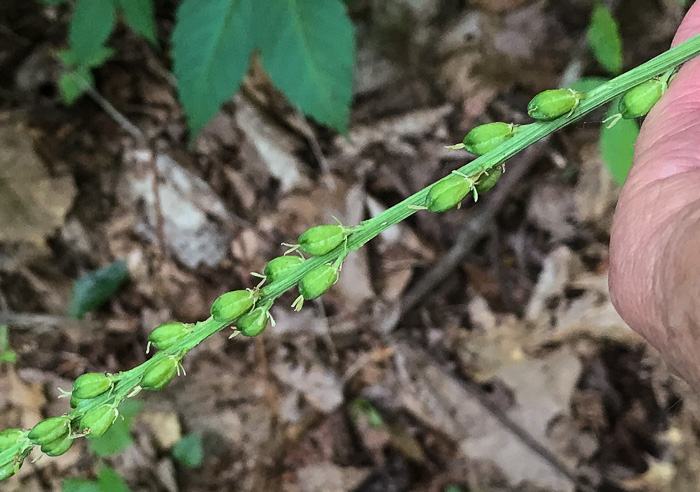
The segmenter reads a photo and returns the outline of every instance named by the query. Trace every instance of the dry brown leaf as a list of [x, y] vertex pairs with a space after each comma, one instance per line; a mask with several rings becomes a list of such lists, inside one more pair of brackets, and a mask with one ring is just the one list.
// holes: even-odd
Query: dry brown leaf
[[40, 248], [45, 237], [53, 233], [56, 228], [63, 224], [64, 218], [73, 201], [76, 192], [72, 177], [53, 178], [49, 173], [41, 160], [34, 150], [32, 141], [25, 124], [11, 120], [0, 121], [0, 242], [30, 243]]

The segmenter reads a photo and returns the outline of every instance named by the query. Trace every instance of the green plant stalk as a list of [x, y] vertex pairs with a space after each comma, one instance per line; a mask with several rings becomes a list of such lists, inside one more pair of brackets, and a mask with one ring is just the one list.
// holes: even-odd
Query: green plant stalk
[[[537, 122], [521, 127], [515, 136], [492, 151], [455, 170], [467, 176], [474, 176], [504, 162], [530, 145], [559, 129], [574, 123], [587, 114], [644, 81], [667, 71], [700, 54], [700, 34], [682, 44], [623, 74], [591, 91], [571, 115], [563, 116], [552, 121]], [[323, 264], [334, 261], [348, 252], [357, 250], [385, 230], [414, 214], [424, 206], [431, 185], [425, 188], [373, 218], [355, 227], [345, 243], [323, 256], [311, 258], [294, 270], [292, 274], [261, 289], [259, 303], [272, 302], [295, 285], [309, 271]], [[191, 333], [184, 337], [176, 347], [168, 351], [160, 351], [147, 361], [132, 369], [118, 374], [114, 387], [106, 393], [83, 403], [66, 415], [74, 422], [91, 410], [102, 404], [118, 405], [121, 401], [137, 392], [144, 372], [149, 366], [170, 355], [182, 356], [207, 338], [229, 326], [230, 322], [220, 322], [210, 318], [196, 324]], [[26, 438], [0, 454], [0, 464], [12, 461], [17, 454], [32, 446], [31, 442]]]

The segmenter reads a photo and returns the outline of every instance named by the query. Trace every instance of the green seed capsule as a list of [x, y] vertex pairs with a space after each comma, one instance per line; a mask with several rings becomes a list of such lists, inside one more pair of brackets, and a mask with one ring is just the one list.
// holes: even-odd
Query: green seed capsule
[[0, 481], [11, 477], [16, 474], [19, 470], [21, 463], [10, 462], [1, 466], [0, 467]]
[[299, 237], [298, 242], [301, 250], [313, 256], [321, 256], [331, 251], [340, 245], [349, 234], [348, 229], [338, 225], [323, 225], [310, 228]]
[[429, 211], [436, 212], [442, 212], [450, 209], [458, 205], [471, 191], [473, 184], [472, 180], [456, 174], [452, 174], [432, 186], [428, 193], [426, 206]]
[[64, 416], [59, 417], [52, 417], [44, 420], [35, 425], [28, 434], [28, 437], [34, 444], [42, 446], [51, 443], [55, 441], [62, 440], [70, 434], [70, 419]]
[[41, 446], [41, 451], [45, 454], [49, 456], [54, 457], [62, 455], [68, 451], [72, 445], [73, 440], [69, 435], [63, 439], [55, 441]]
[[299, 256], [289, 255], [273, 258], [266, 266], [263, 272], [267, 282], [271, 283], [287, 276], [290, 271], [302, 264], [305, 260]]
[[110, 377], [105, 374], [99, 373], [89, 373], [81, 375], [77, 378], [73, 386], [72, 395], [81, 400], [94, 398], [108, 391], [112, 385], [112, 381]]
[[257, 296], [254, 291], [244, 290], [238, 290], [225, 293], [215, 300], [210, 310], [211, 314], [216, 321], [233, 321], [250, 310], [254, 305]]
[[473, 129], [467, 134], [463, 140], [464, 148], [469, 152], [476, 155], [483, 155], [505, 142], [514, 136], [517, 130], [517, 126], [513, 124], [509, 124], [501, 122], [495, 122], [478, 126]]
[[301, 296], [306, 300], [316, 299], [323, 294], [335, 284], [339, 278], [338, 267], [333, 265], [322, 265], [308, 272], [300, 281], [298, 287]]
[[24, 436], [27, 432], [20, 429], [7, 429], [0, 432], [0, 453], [4, 451], [17, 444]]
[[588, 94], [571, 89], [556, 89], [541, 92], [532, 99], [528, 105], [528, 113], [530, 117], [537, 120], [546, 121], [553, 120], [573, 111], [579, 105], [580, 101], [586, 98]]
[[102, 405], [89, 411], [81, 418], [80, 425], [80, 431], [87, 433], [86, 438], [96, 438], [102, 436], [112, 426], [118, 415], [118, 410], [110, 405]]
[[71, 409], [72, 408], [77, 408], [81, 402], [85, 401], [88, 399], [78, 398], [74, 395], [71, 395], [70, 402]]
[[236, 323], [236, 327], [243, 336], [252, 337], [259, 335], [266, 327], [269, 319], [269, 313], [270, 305], [266, 306], [261, 306], [254, 309], [240, 318]]
[[179, 359], [169, 357], [159, 361], [156, 363], [151, 365], [145, 370], [142, 378], [140, 384], [141, 387], [148, 390], [160, 390], [169, 384], [178, 372], [179, 364]]
[[502, 174], [503, 172], [503, 167], [499, 165], [486, 171], [489, 174], [484, 174], [476, 181], [475, 186], [477, 193], [483, 193], [491, 189], [496, 183]]
[[179, 322], [169, 322], [161, 325], [155, 328], [150, 334], [148, 338], [149, 344], [160, 350], [168, 350], [180, 342], [191, 330], [189, 326]]
[[646, 115], [656, 103], [667, 89], [667, 82], [656, 77], [634, 87], [623, 95], [620, 101], [618, 109], [623, 118], [628, 119], [634, 119]]

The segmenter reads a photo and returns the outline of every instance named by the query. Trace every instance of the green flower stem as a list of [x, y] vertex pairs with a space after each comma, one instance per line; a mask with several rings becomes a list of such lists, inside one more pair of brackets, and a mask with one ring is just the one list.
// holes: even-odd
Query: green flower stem
[[[700, 34], [689, 40], [591, 91], [571, 115], [566, 115], [551, 121], [534, 123], [520, 127], [515, 136], [492, 151], [470, 162], [455, 171], [467, 176], [475, 176], [505, 161], [530, 145], [559, 129], [572, 123], [635, 86], [655, 76], [663, 73], [700, 54]], [[377, 216], [355, 227], [345, 243], [323, 256], [312, 258], [293, 270], [292, 274], [261, 289], [259, 303], [271, 303], [294, 285], [309, 271], [323, 264], [332, 262], [359, 248], [388, 228], [411, 216], [425, 205], [430, 185]], [[227, 327], [230, 323], [216, 321], [210, 318], [196, 324], [192, 332], [182, 339], [177, 346], [169, 351], [156, 353], [151, 359], [132, 369], [119, 374], [112, 390], [100, 396], [85, 402], [67, 414], [75, 422], [87, 412], [103, 404], [117, 405], [136, 390], [146, 369], [163, 358], [174, 355], [180, 357], [209, 337]], [[0, 454], [0, 465], [12, 461], [16, 455], [32, 445], [26, 438]]]

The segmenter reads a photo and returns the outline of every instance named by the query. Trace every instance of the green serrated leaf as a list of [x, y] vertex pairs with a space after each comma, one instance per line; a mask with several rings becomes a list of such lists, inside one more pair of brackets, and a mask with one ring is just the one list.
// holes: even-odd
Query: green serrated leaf
[[121, 476], [119, 476], [115, 470], [109, 467], [102, 467], [98, 473], [97, 481], [98, 487], [100, 492], [131, 492], [131, 490]]
[[96, 482], [85, 479], [77, 479], [71, 478], [64, 481], [61, 488], [61, 492], [101, 492]]
[[201, 435], [192, 433], [184, 436], [172, 447], [172, 454], [174, 458], [188, 468], [197, 468], [202, 464], [204, 452], [203, 454], [202, 438]]
[[69, 46], [75, 57], [76, 65], [83, 65], [101, 49], [111, 33], [115, 25], [115, 9], [114, 0], [77, 0], [69, 29]]
[[157, 47], [158, 43], [154, 7], [153, 0], [118, 0], [120, 8], [123, 13], [127, 23], [135, 32], [139, 34], [153, 45]]
[[61, 74], [58, 85], [62, 100], [68, 106], [72, 105], [85, 91], [87, 87], [94, 87], [94, 78], [90, 69], [85, 67], [67, 71]]
[[[635, 119], [620, 119], [611, 128], [607, 128], [605, 123], [601, 129], [600, 145], [602, 157], [614, 179], [622, 186], [632, 165], [635, 144], [639, 133], [639, 127]], [[612, 108], [617, 108], [618, 99], [614, 101]], [[608, 114], [609, 116], [618, 112], [611, 110]]]
[[594, 54], [599, 63], [614, 75], [621, 74], [623, 64], [622, 41], [617, 23], [614, 18], [610, 10], [603, 4], [597, 3], [594, 7], [588, 32], [588, 40]]
[[254, 41], [252, 4], [250, 0], [184, 0], [177, 11], [177, 21], [173, 34], [173, 55], [174, 71], [181, 100], [193, 138], [206, 123], [218, 112], [223, 102], [229, 99], [239, 87], [247, 71]]
[[142, 406], [141, 402], [134, 400], [126, 400], [119, 406], [119, 416], [110, 429], [103, 435], [97, 438], [88, 440], [88, 443], [92, 451], [99, 456], [104, 457], [110, 456], [118, 453], [129, 447], [134, 442], [131, 436], [131, 422]]
[[327, 125], [343, 133], [347, 133], [352, 93], [355, 41], [353, 27], [341, 0], [260, 0], [255, 3], [257, 11], [254, 30], [263, 65], [274, 83], [291, 102], [320, 123]]
[[68, 312], [69, 316], [81, 318], [88, 312], [97, 309], [113, 295], [128, 277], [128, 272], [125, 261], [121, 260], [113, 263], [107, 266], [91, 272], [81, 277], [74, 283], [71, 302]]

